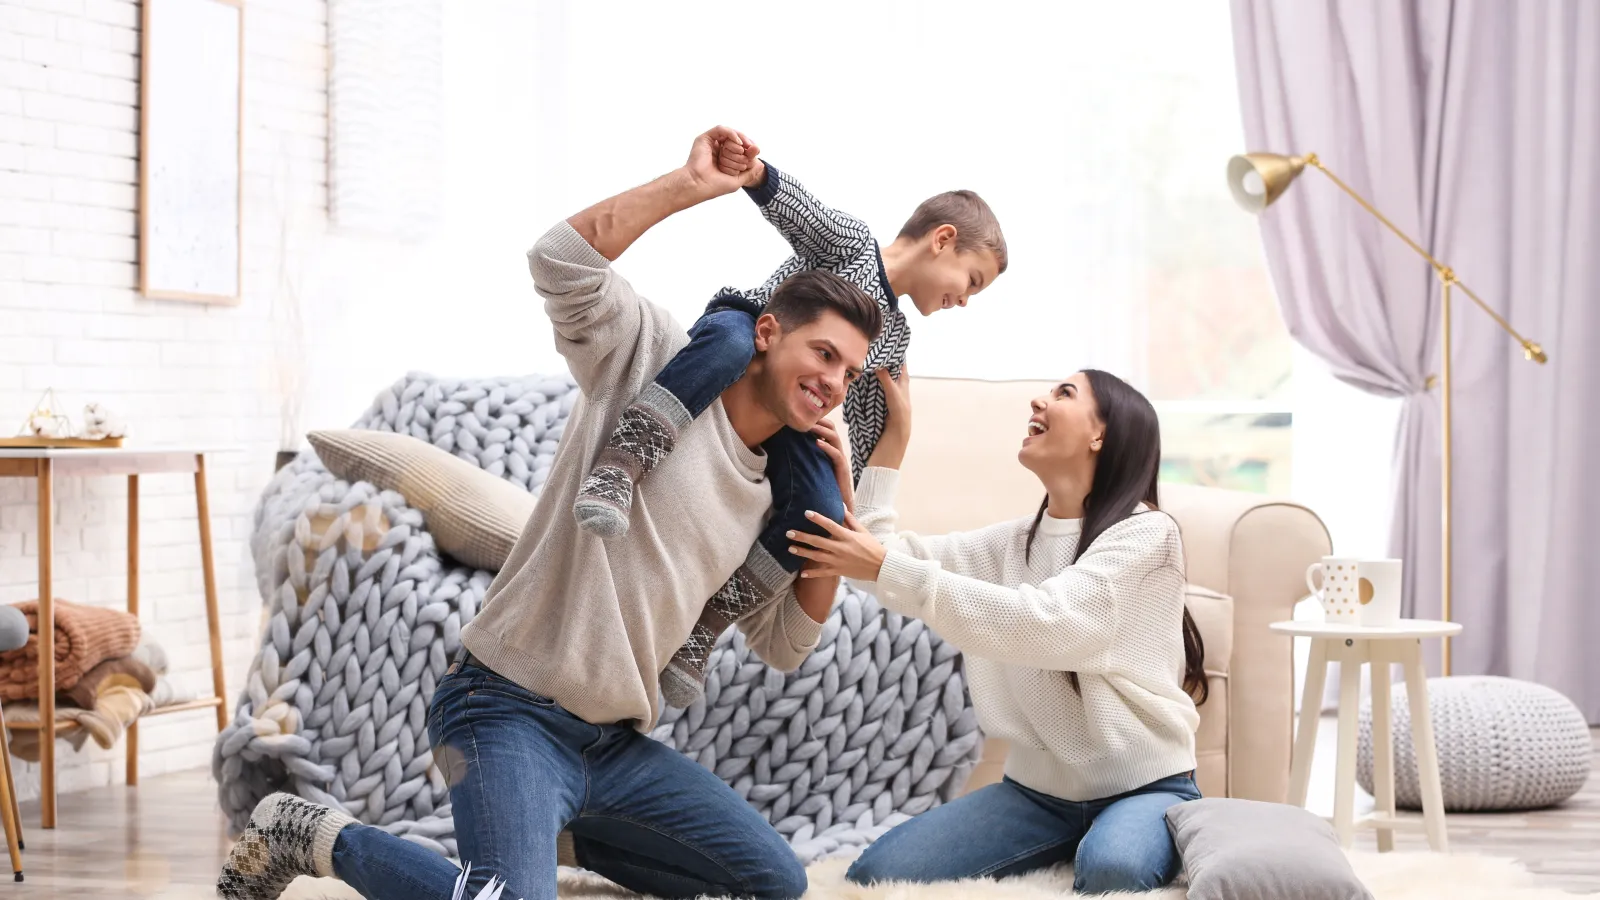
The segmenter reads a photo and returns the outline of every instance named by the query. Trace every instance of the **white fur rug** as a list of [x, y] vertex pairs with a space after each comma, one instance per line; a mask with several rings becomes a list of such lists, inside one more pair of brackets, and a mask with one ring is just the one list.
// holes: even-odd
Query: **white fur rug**
[[[1511, 859], [1460, 854], [1349, 852], [1352, 867], [1378, 900], [1570, 900], [1571, 895], [1558, 889], [1536, 887], [1537, 878]], [[806, 900], [1038, 900], [1056, 900], [1074, 896], [1070, 869], [1002, 881], [973, 881], [934, 885], [857, 887], [843, 879], [849, 862], [835, 859], [818, 863], [809, 870], [811, 884]], [[562, 869], [560, 897], [570, 900], [636, 900], [636, 896], [588, 873]], [[299, 879], [284, 896], [284, 900], [359, 900], [359, 895], [340, 883], [325, 880]], [[1185, 897], [1184, 887], [1177, 886], [1149, 894], [1108, 895], [1156, 900], [1180, 900]]]

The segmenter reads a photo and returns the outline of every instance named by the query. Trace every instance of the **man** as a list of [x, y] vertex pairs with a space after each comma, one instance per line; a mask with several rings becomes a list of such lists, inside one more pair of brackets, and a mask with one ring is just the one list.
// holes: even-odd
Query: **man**
[[[689, 339], [667, 311], [642, 298], [609, 264], [666, 216], [742, 187], [741, 177], [720, 171], [715, 156], [735, 132], [718, 127], [697, 137], [685, 166], [558, 222], [529, 252], [529, 265], [562, 352], [585, 397], [571, 414], [545, 491], [477, 617], [462, 633], [463, 652], [436, 690], [427, 722], [437, 764], [448, 780], [461, 860], [472, 867], [468, 896], [497, 877], [507, 898], [555, 897], [556, 835], [570, 831], [578, 863], [634, 891], [666, 897], [717, 895], [788, 898], [805, 892], [806, 876], [783, 838], [717, 776], [646, 734], [659, 715], [658, 675], [689, 633], [705, 603], [744, 560], [772, 504], [759, 445], [785, 426], [840, 443], [824, 416], [842, 402], [882, 324], [880, 310], [860, 291], [830, 272], [803, 272], [779, 288], [757, 323], [754, 358], [742, 376], [694, 423], [683, 422], [677, 445], [635, 497], [629, 534], [606, 542], [581, 530], [569, 512], [581, 484], [623, 408]], [[298, 874], [337, 876], [369, 898], [449, 898], [459, 873], [449, 861], [417, 845], [290, 795], [274, 794], [260, 803], [221, 873], [219, 895], [252, 900], [276, 897]], [[794, 670], [817, 644], [838, 580], [808, 578], [739, 624], [750, 648], [781, 670]]]

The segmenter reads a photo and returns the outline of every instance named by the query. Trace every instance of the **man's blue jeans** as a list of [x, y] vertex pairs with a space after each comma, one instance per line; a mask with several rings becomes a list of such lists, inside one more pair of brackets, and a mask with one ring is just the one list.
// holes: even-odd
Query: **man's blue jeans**
[[1003, 878], [1068, 863], [1074, 864], [1074, 890], [1080, 893], [1154, 890], [1173, 880], [1182, 865], [1165, 822], [1165, 811], [1174, 804], [1201, 798], [1191, 774], [1168, 777], [1125, 794], [1087, 802], [1069, 802], [1028, 789], [1007, 778], [920, 815], [890, 830], [863, 854], [850, 869], [847, 878], [861, 885], [884, 881], [936, 882], [978, 877]]
[[[805, 872], [785, 840], [743, 799], [715, 775], [673, 749], [623, 725], [589, 725], [555, 704], [475, 665], [456, 664], [438, 686], [427, 722], [436, 764], [449, 783], [459, 854], [472, 868], [469, 898], [494, 874], [508, 883], [503, 898], [554, 898], [556, 894], [556, 841], [563, 827], [571, 831], [579, 864], [632, 891], [664, 897], [692, 897], [704, 894], [767, 898], [798, 898], [808, 886]], [[352, 825], [342, 830], [334, 846], [334, 873], [370, 900], [449, 899], [459, 872], [455, 865], [433, 851], [370, 826]]]

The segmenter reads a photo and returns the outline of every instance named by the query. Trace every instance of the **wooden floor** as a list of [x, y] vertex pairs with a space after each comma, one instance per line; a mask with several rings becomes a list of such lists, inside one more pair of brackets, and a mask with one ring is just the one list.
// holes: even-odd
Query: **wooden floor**
[[[213, 884], [229, 845], [209, 772], [198, 770], [145, 779], [139, 788], [111, 787], [59, 797], [58, 829], [40, 830], [37, 803], [23, 803], [25, 840], [23, 884], [0, 881], [0, 900], [14, 897], [93, 898], [169, 898], [173, 900], [213, 897]], [[1517, 814], [1452, 815], [1447, 819], [1452, 851], [1514, 857], [1542, 876], [1539, 883], [1578, 892], [1600, 892], [1600, 768], [1598, 764], [1582, 792], [1559, 809]], [[1332, 752], [1323, 752], [1316, 758], [1317, 782], [1331, 781]], [[1422, 835], [1398, 834], [1398, 850], [1425, 850]], [[1357, 849], [1375, 850], [1375, 836], [1368, 832], [1357, 836]], [[1325, 797], [1313, 794], [1307, 805], [1316, 811]], [[1600, 755], [1600, 730], [1594, 731], [1596, 750]]]

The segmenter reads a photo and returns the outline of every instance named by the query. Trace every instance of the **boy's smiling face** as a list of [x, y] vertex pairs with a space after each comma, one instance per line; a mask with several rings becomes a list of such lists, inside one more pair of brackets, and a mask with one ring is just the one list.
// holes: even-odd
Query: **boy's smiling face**
[[999, 267], [993, 253], [985, 249], [960, 251], [956, 249], [956, 232], [952, 226], [942, 225], [929, 234], [910, 276], [907, 292], [918, 311], [925, 317], [942, 310], [966, 306], [969, 299], [992, 283], [999, 274]]

